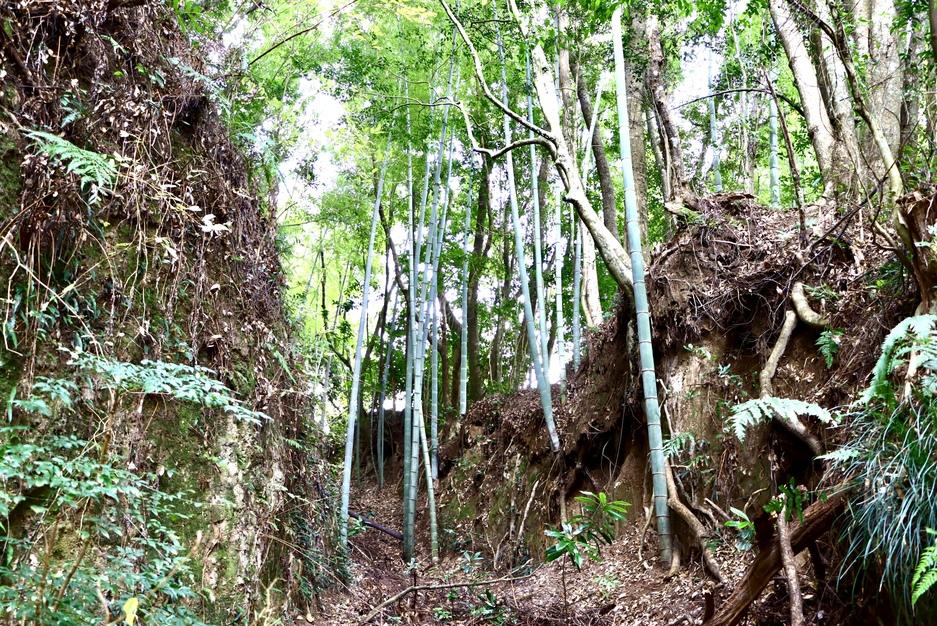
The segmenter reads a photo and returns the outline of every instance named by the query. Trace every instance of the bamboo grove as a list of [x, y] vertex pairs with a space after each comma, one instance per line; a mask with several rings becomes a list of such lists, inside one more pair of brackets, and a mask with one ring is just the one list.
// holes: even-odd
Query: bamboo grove
[[[281, 105], [280, 119], [297, 115], [310, 96], [292, 78], [311, 71], [343, 110], [347, 125], [309, 143], [355, 165], [327, 183], [313, 214], [298, 200], [287, 204], [295, 279], [290, 294], [299, 302], [319, 384], [321, 421], [343, 423], [342, 528], [345, 533], [355, 476], [372, 467], [379, 484], [399, 490], [403, 504], [403, 559], [414, 559], [418, 508], [425, 505], [433, 558], [440, 553], [436, 506], [441, 447], [478, 400], [491, 394], [536, 388], [549, 449], [560, 458], [570, 435], [557, 426], [553, 406], [564, 398], [566, 377], [585, 359], [584, 336], [603, 322], [619, 302], [634, 312], [661, 562], [669, 563], [673, 491], [665, 458], [645, 266], [650, 249], [665, 240], [674, 223], [695, 220], [699, 197], [715, 192], [745, 192], [779, 211], [788, 211], [802, 242], [809, 227], [802, 207], [812, 205], [825, 224], [849, 204], [882, 207], [877, 231], [895, 249], [913, 247], [898, 213], [887, 219], [897, 197], [931, 177], [935, 161], [934, 78], [937, 50], [929, 20], [937, 14], [932, 3], [886, 1], [847, 6], [829, 0], [671, 3], [636, 5], [499, 1], [394, 3], [392, 13], [362, 0], [322, 17], [330, 33], [296, 31], [292, 22], [258, 22], [262, 53], [251, 62], [256, 89]], [[294, 168], [293, 175], [315, 189], [318, 167], [313, 159]], [[305, 139], [275, 133], [275, 146], [303, 146]], [[400, 461], [398, 484], [387, 476], [389, 463]], [[687, 84], [705, 95], [686, 98]]]

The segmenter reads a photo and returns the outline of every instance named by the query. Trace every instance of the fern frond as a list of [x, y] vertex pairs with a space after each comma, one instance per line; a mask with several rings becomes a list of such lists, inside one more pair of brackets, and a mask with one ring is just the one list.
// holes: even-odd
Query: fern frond
[[[912, 605], [916, 604], [921, 596], [937, 583], [937, 544], [930, 546], [923, 551], [921, 558], [914, 572], [912, 580]], [[927, 529], [928, 534], [937, 535], [933, 529]]]
[[881, 354], [873, 370], [872, 379], [869, 386], [861, 395], [860, 402], [865, 405], [876, 398], [886, 397], [893, 393], [893, 387], [887, 379], [894, 369], [902, 340], [908, 338], [913, 345], [927, 342], [933, 335], [935, 323], [937, 325], [937, 315], [921, 315], [907, 318], [894, 327], [885, 338], [881, 348]]
[[815, 417], [825, 423], [834, 423], [836, 420], [830, 412], [816, 404], [794, 399], [771, 397], [750, 400], [734, 407], [730, 419], [730, 425], [735, 435], [740, 441], [744, 441], [748, 429], [775, 416], [792, 422], [802, 415], [807, 415]]
[[54, 161], [64, 166], [67, 172], [77, 174], [82, 187], [90, 188], [92, 199], [96, 199], [99, 191], [112, 186], [117, 182], [118, 168], [117, 160], [112, 156], [80, 148], [62, 137], [46, 132], [38, 130], [30, 130], [25, 133], [36, 145], [39, 151]]

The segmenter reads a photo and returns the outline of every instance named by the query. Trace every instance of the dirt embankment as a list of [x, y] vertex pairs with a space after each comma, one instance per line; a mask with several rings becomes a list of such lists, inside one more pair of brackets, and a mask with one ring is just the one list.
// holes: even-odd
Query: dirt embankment
[[[218, 112], [226, 94], [205, 73], [206, 50], [194, 50], [168, 4], [117, 0], [26, 1], [1, 5], [0, 121], [0, 292], [16, 295], [4, 300], [4, 348], [0, 346], [0, 392], [16, 387], [26, 395], [36, 377], [69, 378], [74, 374], [62, 349], [79, 347], [109, 360], [137, 363], [145, 359], [208, 366], [253, 409], [270, 417], [258, 424], [236, 420], [222, 412], [146, 394], [65, 423], [17, 413], [16, 420], [40, 433], [69, 433], [88, 440], [106, 435], [110, 451], [142, 476], [157, 475], [160, 489], [187, 493], [192, 503], [187, 519], [173, 528], [187, 548], [199, 541], [196, 590], [204, 593], [203, 616], [225, 623], [287, 597], [303, 606], [313, 590], [332, 580], [330, 538], [335, 521], [320, 505], [329, 474], [316, 455], [303, 384], [296, 373], [282, 300], [283, 284], [275, 241], [271, 191], [251, 172]], [[82, 408], [108, 406], [108, 391], [91, 384], [82, 388]]]
[[[830, 407], [847, 402], [864, 383], [886, 332], [914, 308], [913, 284], [893, 255], [882, 250], [873, 233], [857, 227], [856, 210], [838, 212], [829, 205], [805, 207], [803, 236], [796, 212], [763, 208], [745, 194], [724, 194], [698, 200], [678, 225], [674, 238], [650, 256], [649, 279], [657, 364], [668, 450], [681, 498], [705, 525], [712, 541], [732, 540], [723, 527], [723, 512], [734, 506], [756, 518], [777, 484], [793, 480], [811, 487], [817, 476], [806, 441], [768, 423], [753, 430], [743, 444], [726, 430], [731, 407], [761, 394], [759, 376], [779, 336], [786, 311], [795, 307], [791, 295], [802, 282], [808, 305], [827, 322], [821, 327], [798, 322], [771, 382], [773, 396], [806, 400]], [[635, 379], [637, 357], [630, 311], [618, 308], [602, 326], [587, 335], [587, 355], [579, 371], [571, 372], [566, 390], [552, 389], [563, 450], [561, 459], [550, 453], [536, 392], [527, 391], [508, 397], [492, 397], [473, 405], [460, 432], [445, 445], [441, 492], [445, 522], [500, 567], [543, 556], [545, 526], [557, 524], [569, 500], [581, 490], [603, 491], [631, 502], [634, 522], [642, 525], [651, 490], [646, 461], [648, 451], [639, 385]], [[837, 434], [808, 422], [807, 430], [824, 448], [832, 445]], [[677, 520], [685, 554], [697, 552]], [[829, 364], [817, 342], [824, 334]], [[772, 454], [777, 460], [774, 470], [768, 460]]]

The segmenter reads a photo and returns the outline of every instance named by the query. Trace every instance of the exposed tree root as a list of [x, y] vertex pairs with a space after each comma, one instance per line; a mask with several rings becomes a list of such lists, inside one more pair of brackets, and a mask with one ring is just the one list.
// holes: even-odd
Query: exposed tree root
[[798, 317], [806, 324], [819, 328], [824, 328], [830, 325], [829, 319], [813, 310], [807, 300], [802, 282], [796, 282], [793, 286], [791, 292], [791, 299]]
[[[797, 321], [801, 314], [788, 309], [785, 313], [785, 319], [779, 336], [759, 376], [760, 388], [760, 397], [766, 397], [773, 396], [773, 386], [772, 382], [781, 358], [786, 350]], [[804, 424], [795, 418], [785, 419], [775, 416], [775, 421], [801, 440], [808, 446], [815, 456], [823, 454], [823, 447], [821, 443], [807, 428]], [[803, 283], [797, 283], [792, 293], [792, 300], [799, 284], [801, 297], [803, 295]], [[807, 304], [807, 309], [812, 313]]]
[[704, 538], [709, 534], [703, 525], [686, 505], [679, 499], [675, 482], [669, 462], [665, 458], [665, 471], [668, 487], [668, 506], [678, 514], [690, 530], [701, 552], [704, 567], [720, 584], [725, 582], [720, 570], [706, 544]]
[[[775, 544], [760, 553], [742, 578], [740, 583], [712, 619], [705, 622], [704, 626], [734, 626], [740, 622], [750, 605], [760, 594], [780, 568], [782, 563], [779, 544]], [[792, 529], [790, 539], [792, 553], [796, 555], [829, 529], [843, 510], [845, 505], [845, 493], [839, 493], [823, 501], [818, 501], [808, 507], [804, 512], [803, 522]]]

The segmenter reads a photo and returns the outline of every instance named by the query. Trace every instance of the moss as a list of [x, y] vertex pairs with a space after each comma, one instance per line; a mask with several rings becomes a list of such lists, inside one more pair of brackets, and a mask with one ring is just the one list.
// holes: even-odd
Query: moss
[[4, 220], [19, 211], [19, 200], [22, 184], [19, 164], [20, 156], [16, 145], [8, 135], [0, 135], [0, 220]]

